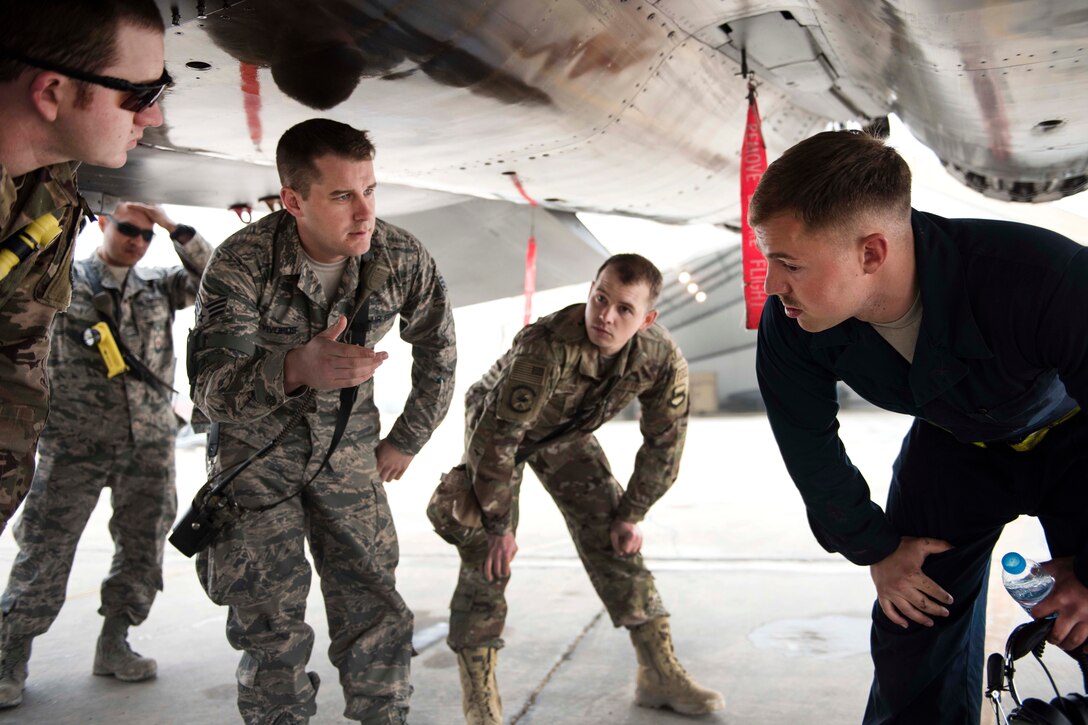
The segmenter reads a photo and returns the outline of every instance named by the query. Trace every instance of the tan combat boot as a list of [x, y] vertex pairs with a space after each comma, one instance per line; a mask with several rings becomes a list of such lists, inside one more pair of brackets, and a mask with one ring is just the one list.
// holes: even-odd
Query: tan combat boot
[[631, 629], [630, 636], [635, 648], [639, 664], [635, 702], [640, 706], [651, 708], [669, 708], [678, 713], [689, 715], [699, 715], [723, 709], [725, 705], [723, 696], [719, 693], [702, 687], [695, 682], [677, 660], [672, 643], [668, 619], [663, 617]]
[[102, 631], [97, 642], [93, 671], [94, 676], [113, 676], [125, 682], [137, 682], [155, 677], [157, 673], [157, 662], [153, 659], [143, 657], [132, 650], [127, 641], [127, 632], [130, 622], [124, 617], [110, 616], [105, 619]]
[[28, 674], [28, 662], [30, 654], [32, 637], [17, 637], [4, 633], [0, 638], [0, 708], [8, 708], [15, 707], [21, 704]]
[[496, 680], [497, 648], [478, 647], [461, 649], [457, 653], [462, 690], [462, 702], [466, 725], [502, 725], [502, 707]]

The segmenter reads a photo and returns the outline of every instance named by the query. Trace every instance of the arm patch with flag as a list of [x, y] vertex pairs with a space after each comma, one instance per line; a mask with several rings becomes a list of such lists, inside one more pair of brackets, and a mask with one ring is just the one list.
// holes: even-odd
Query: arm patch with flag
[[515, 422], [527, 422], [536, 418], [546, 401], [544, 396], [546, 367], [542, 362], [524, 358], [517, 358], [513, 363], [500, 391], [497, 414], [499, 419]]

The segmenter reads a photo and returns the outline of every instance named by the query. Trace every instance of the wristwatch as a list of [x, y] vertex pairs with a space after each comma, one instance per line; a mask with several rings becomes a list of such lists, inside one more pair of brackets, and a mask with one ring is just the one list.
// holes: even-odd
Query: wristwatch
[[190, 226], [182, 224], [178, 224], [173, 232], [171, 232], [169, 236], [172, 241], [178, 242], [185, 244], [195, 236], [196, 230]]

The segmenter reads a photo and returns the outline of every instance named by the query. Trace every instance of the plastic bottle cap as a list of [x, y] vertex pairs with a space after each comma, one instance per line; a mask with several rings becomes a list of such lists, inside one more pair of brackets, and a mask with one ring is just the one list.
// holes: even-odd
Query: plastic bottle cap
[[1026, 562], [1022, 556], [1015, 552], [1008, 552], [1002, 559], [1002, 566], [1004, 570], [1010, 574], [1018, 574], [1024, 571], [1026, 567]]

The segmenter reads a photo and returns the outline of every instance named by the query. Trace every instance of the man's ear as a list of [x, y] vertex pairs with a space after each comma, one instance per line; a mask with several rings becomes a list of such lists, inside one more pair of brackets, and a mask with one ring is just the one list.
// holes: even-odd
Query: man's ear
[[861, 240], [862, 264], [863, 271], [867, 274], [872, 274], [879, 270], [887, 260], [889, 248], [888, 239], [880, 232], [870, 234]]
[[644, 331], [654, 324], [658, 315], [658, 310], [654, 309], [648, 312], [639, 328], [639, 331]]
[[51, 71], [41, 71], [34, 76], [30, 83], [29, 88], [31, 104], [37, 112], [45, 121], [50, 123], [55, 122], [66, 95], [78, 93], [78, 89], [73, 81], [62, 75]]
[[283, 186], [280, 192], [280, 198], [284, 208], [293, 216], [297, 218], [302, 217], [302, 212], [300, 203], [303, 198], [300, 193], [291, 187]]

